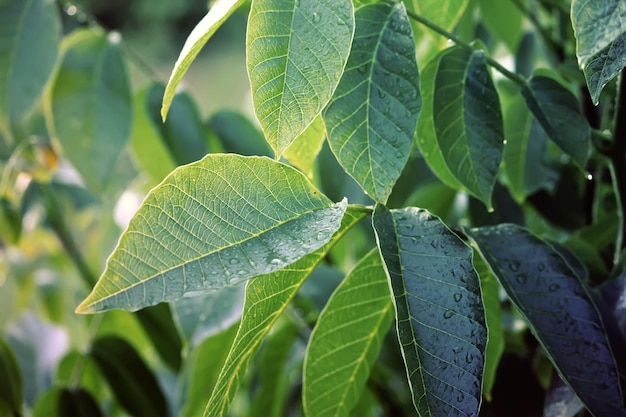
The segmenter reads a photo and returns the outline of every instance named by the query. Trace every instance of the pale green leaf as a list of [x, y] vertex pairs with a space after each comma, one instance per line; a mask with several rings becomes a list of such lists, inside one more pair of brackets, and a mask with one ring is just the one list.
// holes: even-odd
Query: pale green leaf
[[392, 289], [397, 318], [397, 330], [415, 406], [420, 415], [442, 417], [479, 415], [487, 333], [479, 279], [472, 265], [472, 250], [451, 231], [436, 217], [424, 210], [413, 208], [392, 211], [379, 204], [374, 211], [373, 220], [377, 241]]
[[187, 39], [179, 55], [165, 90], [163, 97], [161, 112], [161, 117], [165, 121], [172, 101], [178, 85], [191, 64], [206, 43], [226, 20], [230, 17], [235, 10], [244, 3], [244, 0], [216, 0], [206, 15], [195, 27]]
[[252, 358], [258, 349], [261, 342], [279, 316], [296, 294], [303, 283], [325, 256], [332, 245], [336, 242], [355, 224], [365, 215], [347, 212], [343, 219], [341, 228], [327, 245], [308, 255], [286, 268], [266, 276], [256, 278], [247, 284], [243, 316], [239, 329], [204, 413], [204, 417], [225, 416], [244, 376]]
[[504, 131], [499, 98], [488, 69], [484, 52], [480, 50], [473, 51], [456, 45], [442, 53], [435, 78], [435, 88], [433, 106], [434, 123], [438, 143], [445, 161], [451, 171], [460, 182], [489, 208], [491, 208], [491, 197], [503, 151]]
[[[468, 6], [469, 0], [405, 0], [406, 7], [436, 24], [450, 31], [456, 26]], [[427, 29], [428, 33], [440, 39], [441, 35]], [[417, 26], [421, 31], [426, 29], [422, 26]]]
[[0, 3], [0, 133], [7, 140], [12, 137], [11, 128], [35, 102], [41, 94], [48, 79], [51, 75], [56, 61], [60, 36], [60, 24], [56, 3], [51, 0], [5, 0]]
[[305, 173], [309, 178], [313, 178], [316, 158], [322, 148], [326, 135], [324, 120], [319, 115], [310, 126], [305, 129], [305, 131], [297, 137], [285, 151], [284, 156], [291, 164], [297, 167]]
[[598, 105], [600, 94], [605, 85], [615, 77], [626, 65], [626, 3], [622, 0], [573, 0], [571, 4], [571, 18], [577, 42], [577, 55], [579, 64], [584, 73], [593, 102]]
[[131, 221], [107, 263], [106, 269], [92, 292], [77, 309], [80, 313], [91, 313], [116, 308], [134, 310], [164, 301], [172, 301], [196, 292], [214, 290], [281, 269], [326, 244], [339, 227], [346, 208], [346, 201], [335, 204], [314, 188], [304, 175], [293, 168], [264, 157], [244, 157], [237, 155], [210, 154], [200, 161], [177, 169], [150, 193]]
[[523, 0], [500, 0], [496, 1], [490, 0], [479, 0], [480, 8], [481, 21], [493, 34], [496, 39], [503, 41], [511, 52], [516, 52], [523, 33], [523, 27], [524, 17], [520, 8], [515, 2], [525, 5]]
[[307, 417], [348, 416], [358, 401], [367, 381], [371, 369], [378, 356], [382, 341], [394, 318], [392, 301], [386, 276], [378, 250], [374, 248], [353, 269], [332, 295], [320, 316], [310, 338], [304, 365], [303, 392], [303, 404]]
[[113, 173], [111, 168], [118, 161], [129, 138], [132, 126], [132, 103], [128, 80], [119, 45], [108, 37], [104, 32], [94, 29], [73, 31], [63, 42], [64, 57], [52, 85], [46, 115], [51, 131], [62, 147], [63, 153], [80, 173], [87, 186], [96, 191], [102, 191]]
[[355, 14], [356, 26], [352, 48], [345, 71], [330, 103], [323, 113], [327, 128], [329, 145], [343, 169], [358, 182], [367, 194], [377, 201], [386, 202], [409, 157], [421, 104], [419, 89], [419, 78], [413, 36], [404, 5], [373, 4], [359, 8]]
[[591, 127], [582, 113], [579, 101], [570, 91], [553, 78], [542, 75], [534, 75], [526, 86], [522, 88], [522, 94], [529, 108], [548, 136], [562, 150], [571, 156], [580, 167], [584, 168], [590, 152], [591, 134]]
[[350, 0], [253, 0], [247, 28], [247, 64], [255, 111], [267, 140], [279, 158], [292, 141], [308, 127], [327, 104], [340, 79], [349, 54], [354, 28], [353, 6]]

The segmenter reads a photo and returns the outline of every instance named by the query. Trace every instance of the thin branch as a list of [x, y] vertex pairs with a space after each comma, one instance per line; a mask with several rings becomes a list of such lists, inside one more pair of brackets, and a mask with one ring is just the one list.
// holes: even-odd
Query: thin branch
[[618, 89], [618, 101], [615, 116], [615, 121], [613, 145], [611, 153], [611, 170], [614, 188], [617, 204], [619, 224], [617, 235], [614, 262], [617, 266], [620, 254], [626, 246], [625, 238], [626, 234], [626, 163], [626, 71], [622, 71]]

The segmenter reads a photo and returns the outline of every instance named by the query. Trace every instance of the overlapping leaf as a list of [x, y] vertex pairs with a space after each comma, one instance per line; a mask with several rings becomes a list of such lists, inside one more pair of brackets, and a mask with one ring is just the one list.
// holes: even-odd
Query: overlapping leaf
[[591, 130], [586, 118], [582, 115], [579, 102], [573, 94], [553, 78], [541, 75], [535, 75], [530, 80], [527, 86], [521, 90], [529, 108], [546, 133], [563, 151], [572, 156], [574, 160], [579, 166], [584, 168], [590, 151], [590, 144]]
[[345, 71], [331, 101], [323, 114], [328, 133], [328, 139], [331, 149], [346, 172], [351, 175], [372, 198], [380, 202], [385, 202], [409, 157], [421, 104], [418, 73], [413, 36], [404, 5], [400, 3], [395, 6], [380, 3], [361, 7], [355, 14], [356, 26], [354, 40]]
[[209, 11], [201, 21], [195, 27], [187, 39], [180, 53], [164, 92], [161, 111], [161, 117], [165, 121], [177, 87], [187, 70], [202, 48], [217, 30], [232, 14], [236, 9], [244, 3], [244, 0], [216, 0], [212, 5]]
[[577, 42], [577, 53], [579, 64], [583, 71], [594, 103], [598, 103], [600, 94], [605, 85], [615, 77], [626, 65], [626, 3], [622, 0], [573, 0], [571, 4], [571, 18]]
[[130, 91], [126, 72], [118, 44], [109, 39], [105, 33], [97, 30], [79, 30], [72, 33], [63, 43], [65, 54], [57, 74], [53, 82], [49, 99], [47, 116], [54, 135], [61, 145], [64, 154], [77, 169], [89, 187], [97, 191], [102, 190], [113, 172], [112, 168], [120, 157], [130, 135], [132, 124], [132, 105]]
[[308, 255], [286, 268], [269, 275], [257, 278], [249, 282], [246, 289], [246, 298], [242, 320], [239, 329], [204, 413], [204, 417], [225, 416], [244, 376], [251, 359], [258, 349], [261, 342], [279, 316], [304, 282], [323, 258], [332, 245], [337, 241], [355, 224], [365, 216], [361, 214], [355, 214], [348, 212], [343, 219], [341, 228], [327, 245]]
[[498, 94], [492, 82], [484, 53], [480, 50], [473, 51], [463, 47], [456, 46], [446, 50], [441, 54], [435, 78], [435, 87], [433, 103], [434, 124], [438, 143], [445, 161], [453, 175], [473, 194], [483, 201], [487, 207], [491, 207], [491, 196], [502, 154], [504, 137], [502, 116]]
[[255, 111], [268, 142], [274, 150], [278, 159], [289, 145], [317, 116], [329, 101], [341, 77], [349, 52], [354, 30], [354, 14], [351, 0], [309, 0], [305, 1], [289, 0], [257, 0], [252, 2], [247, 29], [247, 63]]
[[134, 217], [107, 263], [106, 269], [93, 291], [77, 310], [82, 313], [91, 313], [116, 308], [133, 310], [164, 301], [172, 301], [194, 292], [218, 289], [260, 275], [276, 271], [325, 245], [339, 227], [346, 207], [346, 201], [335, 204], [316, 190], [302, 174], [292, 168], [267, 158], [212, 154], [198, 162], [177, 169], [150, 193]]
[[284, 156], [291, 164], [304, 172], [309, 178], [313, 178], [315, 164], [317, 156], [321, 150], [326, 136], [324, 121], [321, 116], [318, 116], [311, 125], [306, 128], [304, 132], [298, 136], [284, 152]]
[[402, 349], [415, 406], [420, 415], [440, 417], [477, 415], [479, 411], [487, 335], [484, 310], [482, 304], [479, 279], [472, 265], [472, 250], [438, 219], [426, 211], [414, 208], [390, 210], [380, 205], [375, 208], [373, 220], [378, 245], [384, 261], [395, 301], [399, 341]]
[[11, 128], [36, 100], [40, 95], [48, 79], [52, 73], [56, 60], [60, 35], [60, 24], [55, 2], [48, 0], [8, 0], [0, 3], [0, 133], [7, 139], [11, 138]]
[[[459, 21], [469, 3], [469, 0], [407, 0], [407, 7], [417, 13], [438, 25], [448, 30], [452, 30]], [[434, 35], [440, 37], [442, 35]], [[435, 32], [428, 32], [434, 34]]]
[[595, 416], [626, 416], [621, 393], [617, 368], [601, 318], [583, 283], [581, 283], [565, 258], [551, 246], [519, 226], [510, 224], [474, 229], [468, 232], [500, 281], [511, 299], [524, 315], [532, 330], [543, 346], [562, 377]]
[[367, 381], [370, 370], [379, 353], [382, 341], [393, 320], [393, 306], [385, 273], [378, 250], [374, 249], [359, 262], [333, 294], [319, 317], [310, 339], [304, 366], [303, 406], [308, 417], [321, 416], [348, 416], [358, 401]]

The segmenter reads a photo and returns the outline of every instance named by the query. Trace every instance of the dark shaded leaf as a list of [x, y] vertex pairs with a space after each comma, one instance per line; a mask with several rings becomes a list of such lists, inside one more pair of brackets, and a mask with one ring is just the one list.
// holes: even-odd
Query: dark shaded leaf
[[159, 355], [170, 368], [176, 372], [180, 370], [181, 361], [182, 342], [172, 318], [172, 313], [169, 304], [163, 303], [157, 305], [145, 308], [136, 312], [136, 317], [157, 351]]
[[101, 417], [103, 415], [98, 405], [93, 397], [84, 389], [79, 388], [74, 390], [67, 389], [63, 389], [60, 394], [59, 403], [59, 415], [65, 417]]
[[0, 337], [0, 401], [13, 415], [20, 415], [23, 401], [23, 387], [22, 376], [15, 356], [12, 351], [11, 347]]

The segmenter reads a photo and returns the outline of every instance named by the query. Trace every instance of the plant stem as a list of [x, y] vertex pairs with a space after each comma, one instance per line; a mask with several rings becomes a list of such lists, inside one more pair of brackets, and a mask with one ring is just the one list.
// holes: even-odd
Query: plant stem
[[615, 195], [617, 203], [619, 225], [617, 235], [614, 262], [617, 266], [620, 254], [626, 246], [624, 239], [626, 235], [626, 220], [625, 216], [626, 204], [626, 71], [622, 71], [618, 88], [618, 101], [615, 116], [615, 121], [613, 145], [611, 155], [611, 170]]
[[[456, 44], [465, 48], [473, 50], [478, 50], [478, 49], [441, 27], [429, 20], [410, 10], [407, 10], [407, 15], [414, 20], [452, 41]], [[487, 63], [503, 75], [516, 83], [522, 87], [527, 86], [527, 80], [520, 75], [510, 71], [503, 66], [491, 57], [486, 56]], [[385, 0], [390, 4], [396, 4], [396, 2], [392, 0]]]
[[369, 215], [373, 213], [373, 209], [374, 210], [372, 206], [368, 206], [357, 204], [348, 204], [347, 209], [347, 211], [354, 213], [364, 213]]

